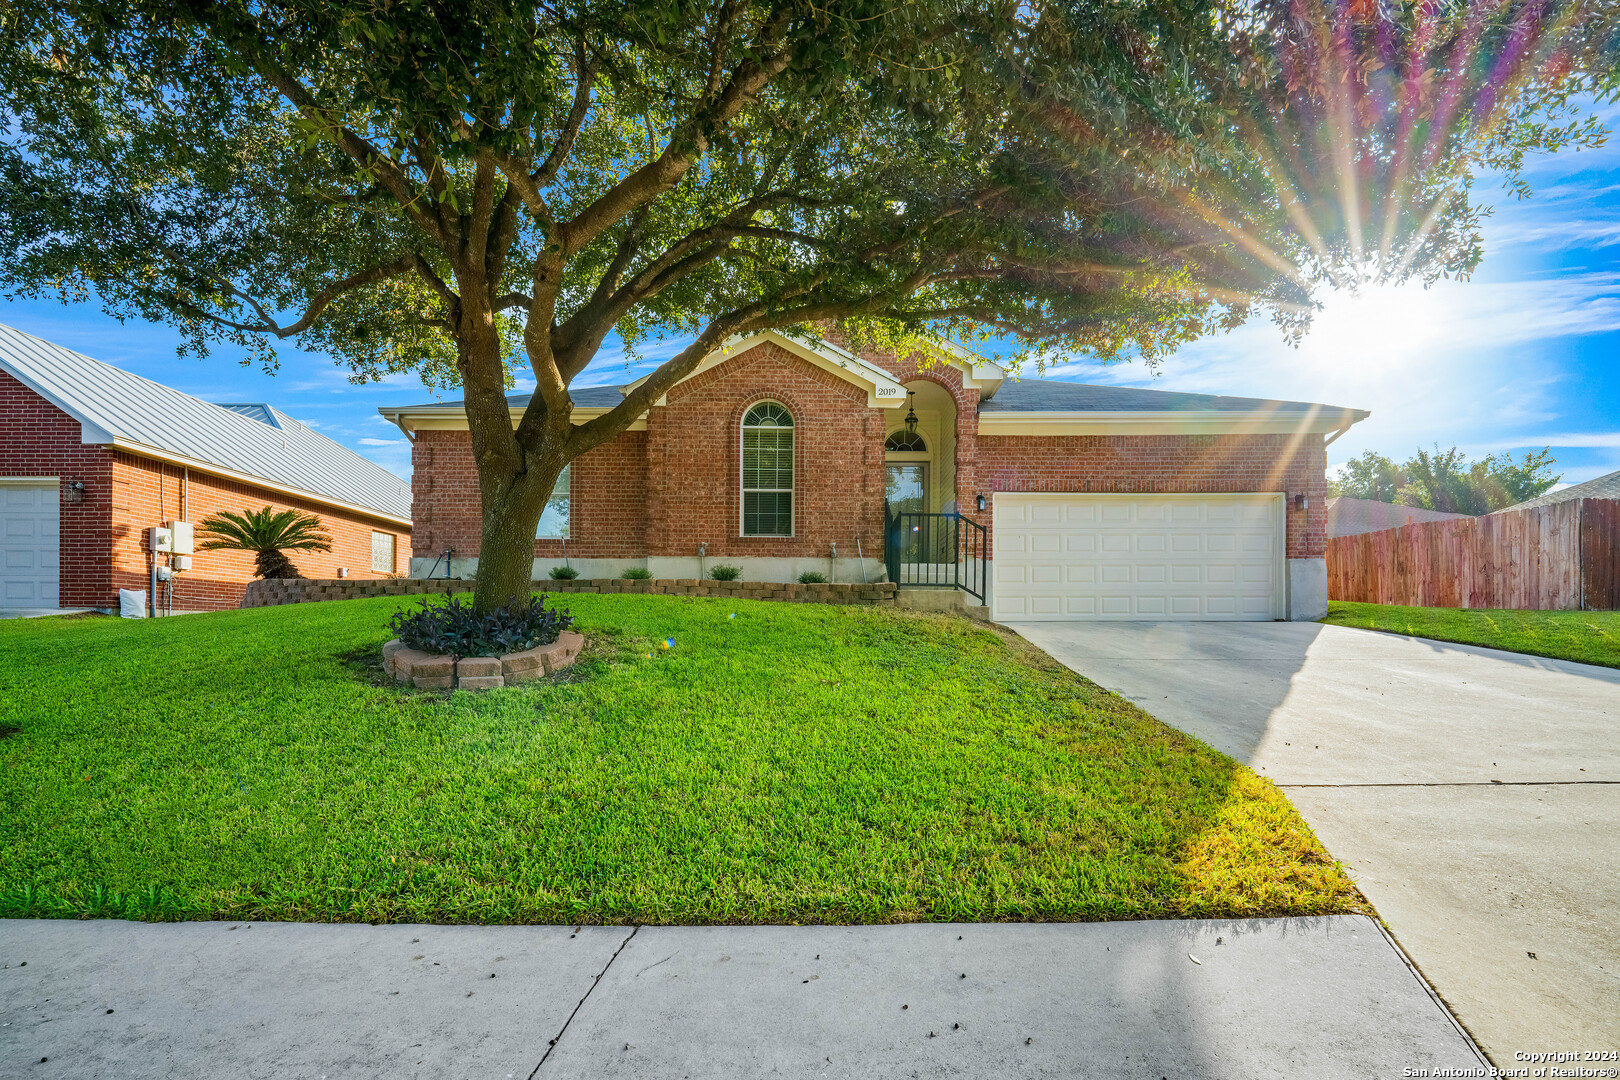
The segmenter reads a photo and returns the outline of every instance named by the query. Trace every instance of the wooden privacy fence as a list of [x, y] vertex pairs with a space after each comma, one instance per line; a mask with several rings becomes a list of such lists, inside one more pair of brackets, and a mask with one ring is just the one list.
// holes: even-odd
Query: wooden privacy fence
[[1415, 606], [1552, 610], [1615, 610], [1620, 606], [1620, 499], [1583, 499], [1478, 517], [1418, 523], [1372, 533], [1330, 538], [1327, 545], [1328, 595], [1333, 600]]

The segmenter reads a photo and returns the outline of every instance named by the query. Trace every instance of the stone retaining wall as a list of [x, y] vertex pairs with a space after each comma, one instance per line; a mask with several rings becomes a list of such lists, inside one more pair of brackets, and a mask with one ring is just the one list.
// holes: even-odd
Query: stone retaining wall
[[[670, 579], [637, 580], [615, 579], [538, 580], [532, 583], [533, 591], [553, 594], [588, 593], [675, 595], [857, 605], [893, 605], [897, 587], [892, 583], [860, 584], [856, 583], [816, 584]], [[259, 579], [249, 585], [241, 607], [252, 608], [307, 602], [471, 591], [473, 583], [463, 579]]]
[[442, 654], [430, 654], [406, 647], [398, 638], [383, 646], [384, 668], [400, 682], [410, 682], [420, 689], [490, 689], [517, 684], [555, 674], [573, 665], [583, 648], [584, 640], [579, 632], [563, 631], [554, 643], [496, 657], [458, 657]]

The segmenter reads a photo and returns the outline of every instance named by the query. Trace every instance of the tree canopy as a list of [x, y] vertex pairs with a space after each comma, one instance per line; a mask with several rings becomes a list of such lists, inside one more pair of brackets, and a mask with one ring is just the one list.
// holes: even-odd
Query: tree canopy
[[[0, 144], [0, 286], [13, 293], [94, 296], [113, 314], [171, 322], [198, 353], [226, 344], [269, 366], [281, 339], [329, 353], [363, 380], [406, 369], [464, 393], [485, 516], [477, 601], [484, 607], [527, 587], [534, 524], [564, 464], [624, 428], [733, 334], [841, 322], [857, 339], [907, 347], [942, 337], [984, 341], [1013, 355], [1134, 353], [1154, 362], [1184, 342], [1265, 311], [1291, 334], [1303, 331], [1319, 287], [1471, 272], [1480, 256], [1472, 177], [1486, 165], [1515, 173], [1526, 152], [1597, 142], [1603, 132], [1569, 105], [1571, 93], [1608, 87], [1613, 26], [1607, 7], [1565, 0], [1452, 0], [1414, 4], [1071, 0], [986, 6], [951, 0], [809, 4], [787, 0], [587, 0], [556, 6], [516, 0], [8, 0], [0, 9], [0, 78], [9, 130]], [[611, 412], [576, 426], [568, 387], [613, 333], [633, 347], [657, 335], [690, 340]], [[536, 380], [536, 395], [514, 431], [505, 398], [515, 366]]]
[[1418, 449], [1413, 457], [1400, 465], [1370, 449], [1344, 465], [1339, 475], [1329, 480], [1330, 494], [1472, 515], [1484, 514], [1539, 497], [1558, 483], [1562, 476], [1550, 472], [1556, 463], [1549, 448], [1525, 452], [1519, 460], [1505, 453], [1470, 462], [1457, 446], [1443, 452], [1436, 447], [1433, 453]]

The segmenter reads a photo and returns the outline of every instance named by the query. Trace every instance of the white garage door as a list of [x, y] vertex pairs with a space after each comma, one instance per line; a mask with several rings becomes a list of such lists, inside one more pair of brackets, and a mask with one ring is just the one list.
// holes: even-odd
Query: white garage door
[[1285, 617], [1284, 495], [1275, 493], [1134, 495], [997, 492], [994, 498], [992, 609], [997, 620], [1267, 620]]
[[54, 608], [59, 606], [59, 487], [56, 478], [0, 478], [0, 608]]

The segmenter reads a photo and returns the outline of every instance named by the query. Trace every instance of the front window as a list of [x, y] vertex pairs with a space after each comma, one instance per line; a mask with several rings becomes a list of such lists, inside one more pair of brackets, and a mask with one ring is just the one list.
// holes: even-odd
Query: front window
[[568, 539], [570, 535], [570, 465], [565, 466], [541, 515], [536, 534], [536, 539]]
[[791, 536], [793, 532], [793, 422], [790, 412], [776, 402], [761, 402], [750, 409], [744, 417], [742, 435], [742, 531], [744, 536]]

